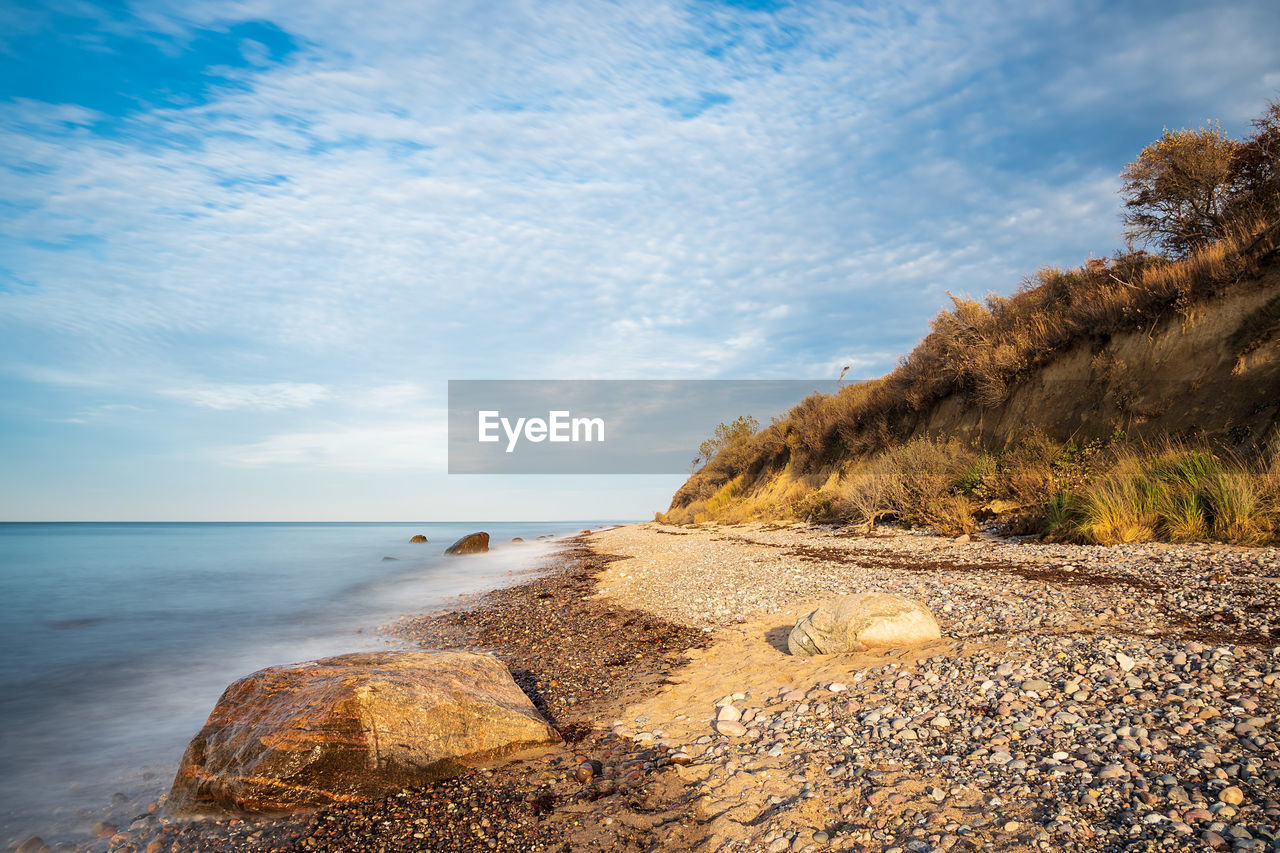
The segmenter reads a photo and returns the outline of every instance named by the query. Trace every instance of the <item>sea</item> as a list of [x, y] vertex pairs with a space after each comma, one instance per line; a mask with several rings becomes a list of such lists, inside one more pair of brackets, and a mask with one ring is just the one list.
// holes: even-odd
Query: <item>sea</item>
[[[6, 846], [35, 834], [52, 843], [82, 841], [98, 821], [126, 821], [167, 791], [184, 750], [229, 682], [260, 668], [356, 651], [409, 647], [383, 628], [410, 614], [445, 606], [486, 590], [517, 582], [542, 566], [557, 544], [555, 538], [607, 525], [606, 521], [567, 522], [399, 523], [0, 523], [0, 833]], [[480, 530], [492, 536], [489, 554], [446, 557], [443, 549], [464, 535]], [[410, 544], [415, 533], [429, 537], [427, 544]]]

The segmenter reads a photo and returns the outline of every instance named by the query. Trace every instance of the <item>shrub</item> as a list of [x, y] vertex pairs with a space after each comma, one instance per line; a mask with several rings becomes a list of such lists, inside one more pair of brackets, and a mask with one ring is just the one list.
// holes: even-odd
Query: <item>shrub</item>
[[1165, 131], [1161, 138], [1147, 146], [1122, 172], [1126, 235], [1131, 240], [1156, 246], [1178, 257], [1187, 256], [1221, 237], [1233, 175], [1232, 166], [1240, 144], [1222, 135], [1217, 125], [1193, 130]]
[[1078, 538], [1080, 524], [1083, 519], [1083, 512], [1077, 497], [1070, 492], [1064, 490], [1051, 497], [1045, 507], [1044, 534], [1049, 541], [1064, 541]]
[[918, 518], [921, 524], [945, 535], [958, 535], [972, 533], [977, 529], [974, 514], [974, 505], [971, 499], [962, 494], [948, 494], [939, 496], [919, 509]]
[[997, 456], [984, 452], [980, 452], [969, 467], [961, 473], [955, 486], [962, 494], [980, 499], [995, 497], [999, 479], [1000, 465]]
[[844, 519], [861, 522], [869, 529], [878, 522], [896, 513], [889, 499], [892, 474], [889, 466], [878, 460], [849, 475], [843, 480], [836, 507], [837, 514]]
[[1155, 538], [1158, 519], [1152, 495], [1138, 472], [1126, 467], [1114, 473], [1085, 492], [1080, 501], [1080, 517], [1078, 529], [1088, 541], [1104, 545], [1148, 541]]
[[841, 520], [837, 510], [837, 496], [825, 490], [819, 489], [808, 492], [793, 504], [792, 516], [798, 519], [815, 523], [829, 523]]
[[1249, 544], [1261, 541], [1267, 533], [1268, 526], [1257, 491], [1248, 472], [1238, 469], [1221, 469], [1208, 479], [1206, 491], [1213, 517], [1212, 531], [1215, 536], [1225, 541], [1243, 544]]
[[845, 475], [841, 480], [832, 510], [835, 517], [862, 522], [869, 526], [881, 520], [892, 518], [911, 526], [929, 527], [948, 534], [970, 532], [974, 529], [973, 502], [968, 496], [959, 493], [961, 483], [974, 467], [978, 454], [956, 441], [937, 441], [927, 438], [918, 438], [884, 451]]
[[751, 415], [740, 416], [730, 423], [720, 423], [715, 427], [712, 437], [702, 442], [699, 447], [699, 457], [703, 460], [709, 462], [718, 454], [736, 444], [744, 443], [757, 433], [759, 429], [759, 422]]
[[1076, 539], [1101, 544], [1144, 541], [1158, 538], [1186, 542], [1213, 539], [1242, 544], [1258, 543], [1276, 536], [1277, 511], [1270, 498], [1271, 468], [1252, 466], [1234, 457], [1223, 460], [1205, 448], [1170, 443], [1158, 448], [1119, 448], [1110, 455], [1112, 469], [1107, 475], [1057, 495], [1046, 507], [1046, 534], [1057, 539]]

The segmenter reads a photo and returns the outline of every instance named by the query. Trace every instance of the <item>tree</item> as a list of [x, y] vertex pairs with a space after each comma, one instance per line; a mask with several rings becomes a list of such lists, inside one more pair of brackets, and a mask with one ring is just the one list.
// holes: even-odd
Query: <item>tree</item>
[[1269, 103], [1267, 112], [1260, 118], [1253, 120], [1254, 134], [1237, 147], [1232, 164], [1232, 196], [1229, 206], [1230, 215], [1250, 226], [1260, 219], [1264, 223], [1272, 223], [1280, 214], [1280, 100]]
[[699, 446], [699, 457], [708, 463], [718, 453], [738, 440], [749, 437], [757, 432], [760, 426], [753, 416], [740, 416], [729, 424], [721, 423], [715, 427], [712, 438], [705, 441]]
[[1222, 236], [1227, 203], [1233, 183], [1233, 160], [1240, 144], [1222, 135], [1220, 128], [1215, 125], [1192, 130], [1165, 131], [1160, 139], [1144, 148], [1137, 159], [1122, 171], [1125, 233], [1127, 240], [1156, 246], [1176, 257], [1184, 257]]

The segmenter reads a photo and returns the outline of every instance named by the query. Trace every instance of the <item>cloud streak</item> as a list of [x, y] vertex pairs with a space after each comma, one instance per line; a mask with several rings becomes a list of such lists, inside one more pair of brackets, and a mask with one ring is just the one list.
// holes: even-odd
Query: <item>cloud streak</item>
[[222, 411], [238, 410], [269, 411], [309, 407], [332, 396], [329, 389], [323, 385], [308, 383], [276, 382], [278, 383], [237, 385], [225, 384], [191, 388], [169, 389], [166, 395], [198, 407]]
[[447, 463], [443, 431], [426, 424], [385, 426], [342, 426], [324, 430], [274, 434], [260, 441], [214, 449], [213, 456], [219, 463], [242, 468], [264, 468], [277, 466], [304, 467], [309, 469], [366, 472], [420, 470], [441, 470]]

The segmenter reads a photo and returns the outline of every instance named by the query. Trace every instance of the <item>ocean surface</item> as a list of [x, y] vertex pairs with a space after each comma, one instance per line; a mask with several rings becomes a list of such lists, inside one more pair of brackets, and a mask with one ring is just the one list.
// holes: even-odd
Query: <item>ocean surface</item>
[[[446, 603], [448, 599], [520, 581], [556, 546], [550, 541], [509, 544], [512, 537], [562, 536], [603, 522], [489, 523], [0, 523], [0, 834], [5, 844], [37, 833], [48, 841], [71, 840], [104, 818], [126, 821], [167, 789], [189, 738], [198, 731], [226, 684], [262, 667], [354, 651], [402, 646], [378, 629], [402, 616]], [[443, 548], [476, 529], [490, 532], [492, 551], [485, 555], [443, 557]], [[408, 543], [417, 532], [430, 538], [426, 545]]]

